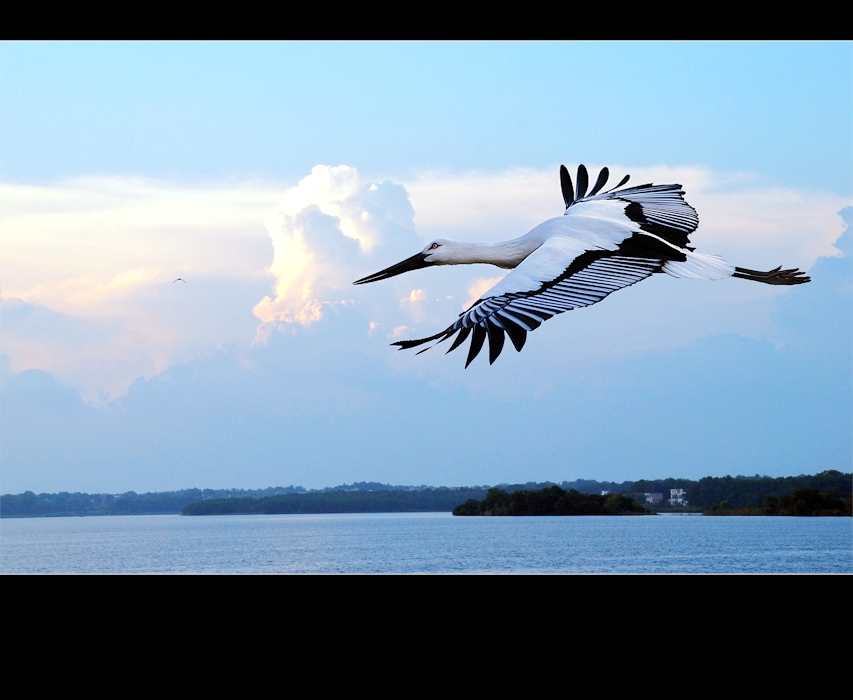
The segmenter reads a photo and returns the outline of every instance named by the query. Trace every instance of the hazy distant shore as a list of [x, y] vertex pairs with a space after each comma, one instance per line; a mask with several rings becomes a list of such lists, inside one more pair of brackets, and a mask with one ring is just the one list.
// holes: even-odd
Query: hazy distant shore
[[[37, 494], [30, 492], [0, 495], [0, 517], [60, 517], [101, 515], [271, 513], [438, 512], [450, 512], [457, 506], [471, 499], [479, 501], [486, 497], [489, 486], [444, 487], [392, 485], [373, 482], [358, 482], [322, 489], [309, 490], [299, 486], [277, 487], [260, 490], [220, 489], [189, 489], [178, 491], [150, 493], [98, 494], [75, 493]], [[706, 477], [697, 481], [673, 478], [616, 483], [587, 480], [517, 484], [499, 484], [495, 487], [511, 493], [522, 490], [528, 491], [556, 486], [567, 491], [573, 489], [583, 494], [622, 494], [657, 512], [704, 512], [722, 515], [757, 514], [765, 507], [767, 497], [775, 498], [777, 503], [797, 489], [812, 489], [828, 497], [850, 502], [853, 486], [853, 474], [831, 470], [812, 475], [773, 478], [765, 476]], [[682, 489], [686, 494], [688, 506], [672, 506], [664, 500], [654, 504], [646, 503], [646, 493], [669, 496], [671, 489]]]

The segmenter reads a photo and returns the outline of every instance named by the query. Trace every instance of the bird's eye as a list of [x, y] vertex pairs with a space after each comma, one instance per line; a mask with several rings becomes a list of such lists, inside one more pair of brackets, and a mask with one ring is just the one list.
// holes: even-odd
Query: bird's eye
[[430, 246], [429, 250], [433, 250], [438, 248], [439, 246], [440, 248], [440, 244], [436, 243], [434, 243]]

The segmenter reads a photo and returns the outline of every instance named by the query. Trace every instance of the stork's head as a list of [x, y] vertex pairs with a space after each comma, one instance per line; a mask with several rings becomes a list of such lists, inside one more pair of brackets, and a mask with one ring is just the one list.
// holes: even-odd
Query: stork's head
[[453, 264], [452, 254], [454, 243], [445, 239], [436, 239], [430, 243], [419, 253], [398, 263], [378, 272], [355, 281], [354, 284], [360, 284], [382, 280], [413, 270], [434, 265]]

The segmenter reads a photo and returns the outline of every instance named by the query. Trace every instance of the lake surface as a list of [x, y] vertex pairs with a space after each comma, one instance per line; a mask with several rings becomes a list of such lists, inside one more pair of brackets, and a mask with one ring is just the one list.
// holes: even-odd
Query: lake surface
[[0, 573], [582, 573], [853, 573], [853, 520], [849, 518], [741, 517], [592, 517], [454, 517], [450, 513], [270, 515], [189, 517], [176, 515], [0, 519]]

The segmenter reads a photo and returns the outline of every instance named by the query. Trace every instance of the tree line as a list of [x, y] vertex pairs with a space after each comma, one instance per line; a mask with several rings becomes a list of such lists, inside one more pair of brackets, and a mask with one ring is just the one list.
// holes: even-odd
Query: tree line
[[780, 516], [853, 516], [853, 500], [840, 497], [835, 491], [821, 492], [813, 488], [798, 488], [780, 498], [774, 495], [765, 495], [764, 500], [764, 505], [760, 508], [749, 506], [732, 506], [728, 501], [724, 500], [704, 511], [705, 515], [757, 515]]
[[266, 514], [372, 513], [401, 512], [450, 512], [461, 501], [472, 498], [477, 499], [484, 497], [487, 492], [482, 487], [471, 488], [394, 491], [390, 490], [374, 491], [336, 491], [318, 492], [296, 495], [280, 495], [258, 499], [248, 498], [205, 500], [189, 504], [183, 510], [183, 515]]
[[262, 490], [215, 489], [188, 489], [175, 491], [138, 494], [132, 491], [121, 494], [66, 492], [36, 494], [30, 491], [15, 495], [7, 494], [0, 496], [0, 517], [24, 517], [110, 515], [167, 514], [180, 514], [186, 505], [206, 499], [224, 498], [259, 497], [281, 493], [306, 492], [303, 487], [275, 487]]
[[[300, 486], [276, 487], [254, 490], [230, 489], [196, 489], [138, 494], [132, 491], [121, 494], [55, 493], [36, 494], [30, 491], [15, 495], [0, 495], [0, 517], [159, 514], [179, 514], [193, 503], [193, 514], [220, 512], [277, 512], [281, 513], [449, 511], [469, 499], [482, 500], [488, 494], [489, 486], [449, 487], [409, 486], [382, 484], [375, 482], [358, 482], [308, 491]], [[582, 479], [560, 482], [529, 482], [522, 484], [499, 484], [494, 487], [510, 494], [519, 491], [531, 491], [558, 486], [563, 490], [596, 495], [608, 490], [610, 495], [622, 495], [642, 504], [646, 493], [663, 493], [667, 499], [671, 488], [686, 489], [690, 508], [709, 512], [716, 507], [716, 512], [747, 508], [764, 510], [767, 498], [775, 498], [777, 512], [795, 509], [797, 500], [785, 506], [782, 499], [799, 489], [811, 489], [828, 498], [849, 502], [853, 488], [853, 474], [828, 469], [817, 474], [775, 478], [767, 476], [706, 477], [696, 480], [675, 478], [629, 481], [619, 483]], [[798, 500], [810, 507], [814, 499], [801, 494]], [[667, 505], [662, 504], [654, 510], [666, 509]]]
[[479, 500], [472, 498], [457, 506], [452, 511], [452, 515], [467, 516], [529, 516], [612, 515], [624, 515], [651, 514], [651, 512], [631, 498], [622, 494], [584, 494], [575, 489], [564, 490], [556, 484], [542, 489], [522, 489], [511, 492], [498, 488], [490, 488], [483, 499]]

